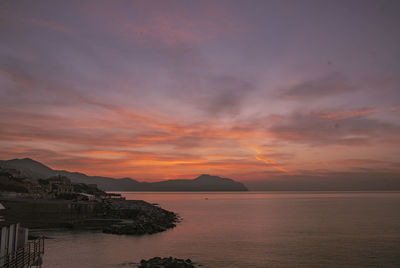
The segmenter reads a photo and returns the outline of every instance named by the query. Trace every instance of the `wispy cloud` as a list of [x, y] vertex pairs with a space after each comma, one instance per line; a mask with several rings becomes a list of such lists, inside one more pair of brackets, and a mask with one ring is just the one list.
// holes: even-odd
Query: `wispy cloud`
[[68, 35], [75, 35], [77, 31], [70, 27], [48, 19], [35, 15], [33, 15], [28, 12], [24, 11], [20, 9], [13, 9], [3, 5], [0, 14], [3, 18], [7, 18], [6, 22], [12, 21], [12, 23], [17, 24], [23, 24], [27, 27], [36, 27], [57, 32]]
[[351, 92], [357, 89], [349, 78], [343, 74], [339, 73], [331, 73], [331, 74], [313, 79], [308, 79], [299, 82], [295, 84], [289, 88], [283, 91], [282, 96], [284, 97], [304, 99], [323, 97], [334, 95], [343, 94]]
[[361, 117], [372, 113], [377, 109], [373, 108], [360, 108], [362, 109], [346, 110], [339, 110], [330, 112], [312, 113], [313, 116], [324, 119], [341, 120], [342, 120]]
[[127, 3], [127, 6], [135, 10], [133, 13], [122, 10], [116, 10], [111, 3], [89, 4], [84, 5], [84, 10], [93, 20], [102, 21], [105, 16], [110, 16], [110, 9], [114, 11], [112, 19], [108, 21], [107, 26], [112, 31], [116, 33], [125, 40], [129, 40], [153, 47], [163, 46], [170, 47], [185, 44], [195, 44], [217, 38], [222, 34], [234, 30], [234, 19], [216, 2], [208, 1], [204, 1], [202, 5], [198, 5], [198, 8], [195, 13], [188, 5], [180, 3], [170, 2], [166, 3], [161, 1], [156, 5], [144, 2]]
[[360, 111], [344, 111], [333, 113], [325, 113], [319, 114], [311, 113], [307, 114], [297, 113], [291, 115], [287, 117], [279, 123], [270, 128], [271, 133], [279, 140], [303, 143], [314, 145], [330, 145], [334, 144], [341, 145], [357, 145], [368, 144], [378, 142], [392, 142], [397, 143], [400, 141], [396, 138], [400, 133], [400, 126], [374, 119], [362, 118], [361, 115], [373, 112], [369, 110], [362, 110]]

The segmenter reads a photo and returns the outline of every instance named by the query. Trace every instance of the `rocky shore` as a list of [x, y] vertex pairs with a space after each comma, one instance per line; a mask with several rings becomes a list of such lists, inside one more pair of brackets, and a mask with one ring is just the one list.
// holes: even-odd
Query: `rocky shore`
[[140, 268], [193, 268], [195, 267], [191, 260], [189, 259], [184, 260], [170, 257], [166, 258], [154, 257], [154, 258], [147, 260], [141, 260], [139, 267]]
[[104, 218], [121, 219], [121, 221], [106, 227], [102, 231], [106, 233], [121, 234], [136, 235], [151, 234], [164, 231], [171, 228], [176, 227], [175, 223], [179, 221], [178, 216], [174, 213], [163, 209], [155, 205], [153, 205], [141, 200], [116, 200], [109, 202], [104, 202], [102, 206], [103, 216]]
[[92, 202], [76, 202], [64, 200], [39, 200], [24, 198], [17, 198], [7, 199], [1, 198], [0, 202], [7, 208], [2, 212], [5, 219], [14, 222], [19, 222], [24, 226], [34, 230], [37, 229], [51, 229], [64, 228], [82, 230], [97, 230], [114, 234], [141, 235], [161, 232], [174, 227], [179, 220], [178, 215], [157, 206], [141, 200], [107, 200]]

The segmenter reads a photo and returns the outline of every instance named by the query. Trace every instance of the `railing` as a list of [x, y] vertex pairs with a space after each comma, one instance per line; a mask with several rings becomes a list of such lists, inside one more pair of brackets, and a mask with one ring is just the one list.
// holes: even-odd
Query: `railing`
[[18, 249], [14, 252], [8, 254], [0, 258], [0, 268], [19, 268], [30, 267], [35, 265], [39, 265], [40, 260], [44, 252], [44, 238], [42, 237], [32, 241], [28, 242], [24, 247]]

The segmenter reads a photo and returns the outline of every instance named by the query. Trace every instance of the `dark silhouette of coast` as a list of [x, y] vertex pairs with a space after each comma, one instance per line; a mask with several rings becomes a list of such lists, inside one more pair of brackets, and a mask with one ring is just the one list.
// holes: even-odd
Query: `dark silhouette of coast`
[[34, 230], [37, 229], [61, 229], [84, 230], [101, 230], [108, 233], [136, 235], [151, 234], [164, 231], [175, 226], [179, 219], [178, 215], [154, 205], [141, 200], [104, 200], [100, 202], [61, 200], [54, 200], [23, 198], [7, 198], [1, 197], [0, 201], [4, 206], [3, 215], [6, 220], [13, 222], [21, 222], [24, 226]]
[[129, 178], [116, 179], [107, 177], [95, 176], [89, 176], [85, 174], [77, 172], [71, 172], [64, 170], [54, 170], [39, 162], [29, 158], [22, 159], [0, 160], [0, 167], [17, 170], [24, 176], [34, 180], [43, 179], [56, 176], [64, 176], [69, 178], [73, 183], [96, 184], [99, 189], [106, 191], [248, 191], [247, 187], [243, 184], [228, 178], [203, 174], [194, 179], [174, 179], [156, 182], [142, 182]]

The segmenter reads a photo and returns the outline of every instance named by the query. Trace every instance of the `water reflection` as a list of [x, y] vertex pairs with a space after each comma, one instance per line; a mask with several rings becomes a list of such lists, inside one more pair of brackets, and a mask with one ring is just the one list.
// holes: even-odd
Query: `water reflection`
[[400, 249], [400, 213], [396, 212], [400, 204], [400, 192], [382, 193], [377, 192], [365, 193], [317, 193], [284, 193], [253, 192], [245, 193], [122, 193], [128, 199], [143, 199], [179, 213], [184, 219], [177, 228], [153, 235], [138, 237], [83, 232], [53, 233], [56, 239], [48, 240], [44, 267], [128, 267], [144, 258], [150, 258], [156, 256], [172, 256], [182, 258], [190, 258], [208, 267], [334, 267], [340, 266], [357, 267], [373, 266], [400, 267], [400, 260], [397, 253]]

